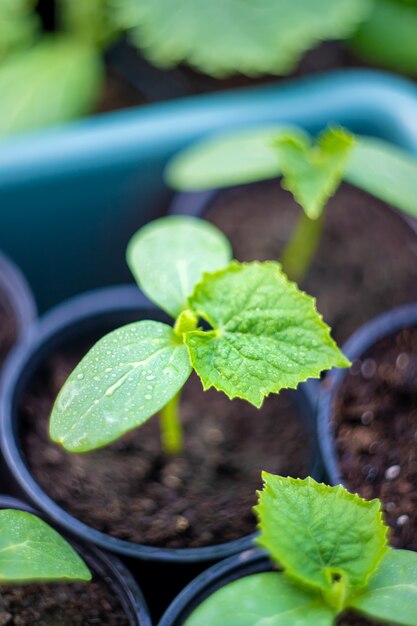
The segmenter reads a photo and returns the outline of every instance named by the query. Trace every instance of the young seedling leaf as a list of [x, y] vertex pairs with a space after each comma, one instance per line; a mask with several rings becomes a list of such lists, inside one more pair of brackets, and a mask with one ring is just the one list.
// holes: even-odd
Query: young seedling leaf
[[11, 57], [0, 66], [0, 136], [12, 134], [62, 122], [76, 117], [89, 111], [95, 100], [102, 76], [102, 67], [100, 58], [94, 50], [76, 40], [59, 36], [46, 38], [32, 48]]
[[198, 284], [189, 300], [189, 309], [210, 324], [213, 330], [205, 331], [197, 330], [184, 334], [184, 340], [188, 348], [192, 364], [202, 381], [204, 389], [213, 387], [226, 393], [230, 398], [240, 397], [259, 407], [268, 393], [277, 393], [283, 388], [293, 388], [310, 377], [318, 377], [321, 371], [335, 366], [344, 367], [350, 365], [330, 336], [330, 330], [316, 310], [313, 298], [306, 295], [285, 277], [278, 264], [274, 262], [242, 264], [233, 261], [227, 268], [205, 276], [202, 282]]
[[89, 0], [81, 2], [75, 2], [72, 0], [56, 0], [56, 12], [60, 29], [65, 32], [77, 37], [77, 39], [100, 48], [101, 49], [110, 44], [116, 37], [120, 33], [112, 18], [112, 3], [107, 0]]
[[258, 2], [243, 0], [175, 0], [122, 0], [115, 4], [115, 19], [125, 28], [131, 31], [131, 38], [149, 59], [157, 65], [171, 66], [184, 61], [204, 72], [218, 77], [222, 77], [238, 72], [252, 76], [264, 73], [283, 74], [291, 71], [303, 53], [323, 40], [343, 38], [351, 34], [369, 11], [371, 0], [277, 0], [265, 0]]
[[389, 549], [375, 572], [370, 579], [367, 587], [362, 594], [357, 597], [351, 602], [350, 606], [379, 620], [390, 622], [403, 626], [417, 626], [417, 553], [409, 551]]
[[350, 493], [341, 486], [331, 487], [317, 483], [311, 477], [304, 480], [280, 477], [263, 472], [264, 487], [259, 496], [259, 503], [255, 508], [259, 521], [261, 533], [258, 541], [284, 569], [286, 574], [303, 584], [322, 589], [330, 600], [334, 591], [340, 597], [332, 599], [342, 601], [337, 608], [342, 608], [348, 591], [353, 588], [360, 588], [365, 586], [369, 578], [376, 570], [387, 550], [386, 543], [387, 528], [383, 523], [379, 500], [366, 501]]
[[17, 510], [5, 509], [0, 512], [0, 582], [25, 582], [43, 580], [91, 580], [91, 575], [87, 567], [72, 547], [54, 530], [43, 521], [30, 513]]
[[127, 325], [108, 334], [96, 343], [70, 375], [58, 396], [52, 411], [50, 426], [50, 437], [71, 452], [84, 452], [106, 445], [130, 430], [140, 425], [162, 408], [179, 390], [190, 375], [191, 367], [186, 347], [170, 326], [154, 321], [141, 321]]
[[415, 157], [385, 141], [373, 138], [360, 137], [355, 145], [348, 163], [345, 178], [350, 183], [372, 194], [376, 197], [414, 217], [417, 217], [417, 161]]
[[295, 198], [310, 219], [317, 219], [321, 214], [329, 198], [334, 194], [341, 182], [355, 141], [354, 136], [341, 128], [329, 128], [318, 137], [316, 144], [312, 145], [309, 136], [299, 131], [294, 132], [281, 136], [276, 142], [276, 148], [280, 165], [283, 175], [282, 186], [293, 194]]
[[138, 284], [149, 298], [173, 317], [176, 318], [186, 306], [188, 296], [192, 293], [196, 283], [200, 281], [204, 272], [211, 272], [223, 268], [230, 262], [232, 254], [230, 245], [226, 237], [214, 226], [205, 221], [183, 216], [176, 216], [156, 220], [139, 230], [130, 241], [127, 250], [127, 262]]
[[289, 133], [292, 129], [273, 126], [240, 131], [207, 139], [183, 150], [170, 161], [165, 173], [165, 177], [169, 185], [174, 189], [192, 191], [231, 186], [265, 180], [278, 176], [280, 172], [278, 156], [274, 145], [280, 134]]
[[199, 605], [185, 622], [184, 626], [332, 626], [335, 613], [331, 608], [326, 605], [319, 595], [299, 588], [283, 575], [275, 572], [269, 572], [244, 577], [234, 581], [217, 590]]

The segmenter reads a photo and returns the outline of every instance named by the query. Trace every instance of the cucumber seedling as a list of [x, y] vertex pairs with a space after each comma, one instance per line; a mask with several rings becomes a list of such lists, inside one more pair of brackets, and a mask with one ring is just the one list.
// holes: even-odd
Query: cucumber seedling
[[356, 136], [341, 127], [328, 128], [321, 133], [315, 142], [307, 133], [298, 128], [269, 127], [242, 131], [205, 140], [184, 150], [174, 157], [169, 164], [166, 173], [167, 182], [176, 190], [191, 191], [233, 186], [273, 178], [280, 175], [282, 187], [291, 192], [302, 208], [299, 219], [280, 259], [283, 269], [290, 279], [300, 282], [306, 274], [320, 242], [328, 201], [336, 192], [342, 181], [348, 182], [412, 216], [417, 218], [417, 162], [405, 152], [381, 140]]
[[417, 626], [417, 553], [409, 551], [393, 549], [387, 546], [388, 528], [383, 524], [380, 500], [366, 501], [340, 486], [332, 487], [317, 483], [311, 478], [300, 480], [263, 473], [264, 486], [255, 509], [258, 518], [260, 534], [257, 541], [267, 552], [271, 560], [279, 569], [242, 577], [219, 589], [199, 605], [185, 622], [184, 626], [298, 626], [333, 626], [346, 610], [353, 610], [370, 618], [404, 626]]
[[293, 388], [310, 377], [318, 377], [323, 370], [336, 366], [343, 367], [350, 365], [330, 336], [330, 330], [316, 310], [314, 299], [301, 292], [283, 273], [279, 264], [274, 262], [239, 263], [231, 260], [230, 243], [217, 228], [205, 221], [187, 217], [168, 217], [150, 223], [133, 236], [127, 250], [127, 261], [138, 284], [146, 295], [175, 321], [173, 326], [153, 320], [142, 320], [117, 329], [100, 339], [80, 362], [65, 383], [54, 404], [50, 424], [50, 437], [71, 452], [84, 452], [106, 445], [141, 424], [160, 411], [162, 444], [165, 452], [178, 453], [182, 450], [181, 424], [178, 413], [181, 390], [194, 368], [206, 390], [213, 387], [231, 398], [242, 398], [259, 408], [266, 396], [286, 388]]

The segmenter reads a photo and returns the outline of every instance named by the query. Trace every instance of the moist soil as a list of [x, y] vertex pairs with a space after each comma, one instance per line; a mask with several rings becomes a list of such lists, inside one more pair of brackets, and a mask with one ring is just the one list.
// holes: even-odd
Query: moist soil
[[337, 626], [394, 626], [396, 625], [391, 623], [385, 622], [379, 622], [372, 620], [366, 618], [358, 615], [358, 613], [350, 612], [339, 618], [337, 622]]
[[15, 317], [4, 293], [0, 289], [0, 368], [6, 357], [8, 352], [15, 342], [17, 337], [17, 326]]
[[87, 524], [111, 535], [138, 543], [171, 548], [196, 547], [217, 544], [243, 537], [255, 530], [255, 519], [251, 510], [256, 501], [256, 490], [261, 487], [261, 470], [285, 475], [304, 476], [311, 472], [308, 428], [293, 405], [293, 395], [289, 392], [268, 398], [260, 411], [240, 400], [230, 401], [222, 394], [213, 390], [203, 392], [200, 381], [193, 375], [185, 386], [180, 410], [184, 428], [185, 452], [177, 457], [168, 457], [161, 453], [158, 418], [153, 418], [108, 447], [82, 455], [69, 454], [48, 439], [48, 421], [53, 401], [65, 380], [87, 349], [84, 345], [74, 352], [74, 346], [52, 356], [41, 368], [24, 393], [20, 408], [21, 439], [23, 451], [34, 477], [49, 495], [67, 511]]
[[[332, 329], [334, 338], [340, 343], [344, 342], [357, 328], [372, 317], [398, 305], [417, 300], [417, 236], [399, 215], [374, 197], [344, 183], [326, 207], [325, 221], [320, 245], [307, 275], [300, 285], [306, 292], [316, 297], [318, 309]], [[218, 226], [230, 238], [234, 251], [235, 257], [242, 261], [278, 259], [290, 237], [301, 211], [290, 193], [281, 188], [279, 181], [275, 180], [251, 185], [241, 186], [218, 193], [210, 203], [203, 216]]]
[[0, 626], [129, 626], [129, 621], [116, 597], [101, 580], [88, 583], [56, 583], [48, 585], [41, 584], [19, 585], [2, 585], [0, 597]]
[[361, 359], [354, 362], [337, 396], [335, 403], [335, 433], [338, 458], [344, 482], [350, 490], [368, 499], [379, 497], [382, 501], [385, 518], [390, 527], [390, 542], [394, 547], [417, 550], [417, 329], [408, 328], [376, 343]]

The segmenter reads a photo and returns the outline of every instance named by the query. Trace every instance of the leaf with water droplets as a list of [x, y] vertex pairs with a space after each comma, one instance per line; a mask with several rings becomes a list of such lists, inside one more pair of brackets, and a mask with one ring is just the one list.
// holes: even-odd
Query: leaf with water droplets
[[5, 509], [0, 512], [0, 580], [10, 582], [14, 581], [65, 580], [91, 580], [91, 575], [87, 567], [72, 547], [54, 530], [42, 520], [31, 514], [20, 510]]
[[318, 377], [321, 371], [337, 366], [346, 367], [349, 363], [330, 336], [330, 330], [316, 310], [314, 299], [300, 291], [295, 284], [289, 281], [281, 270], [279, 264], [271, 262], [243, 264], [234, 261], [227, 268], [205, 276], [202, 282], [197, 285], [188, 303], [194, 313], [208, 322], [214, 329], [209, 331], [195, 330], [185, 334], [185, 341], [188, 347], [192, 364], [202, 380], [205, 389], [213, 387], [226, 393], [230, 398], [240, 397], [259, 407], [268, 393], [277, 393], [283, 388], [293, 388], [310, 377]]
[[156, 321], [140, 321], [120, 328], [108, 334], [95, 344], [70, 375], [56, 399], [51, 416], [50, 431], [51, 438], [72, 452], [84, 452], [106, 445], [144, 422], [161, 409], [181, 389], [191, 372], [191, 366], [186, 347], [176, 335], [170, 326]]
[[127, 251], [127, 262], [139, 286], [150, 299], [172, 316], [176, 318], [186, 306], [187, 298], [192, 292], [196, 283], [200, 281], [204, 272], [211, 272], [224, 267], [230, 262], [232, 254], [230, 245], [225, 235], [210, 223], [194, 218], [182, 216], [174, 216], [154, 221], [138, 231], [130, 241]]

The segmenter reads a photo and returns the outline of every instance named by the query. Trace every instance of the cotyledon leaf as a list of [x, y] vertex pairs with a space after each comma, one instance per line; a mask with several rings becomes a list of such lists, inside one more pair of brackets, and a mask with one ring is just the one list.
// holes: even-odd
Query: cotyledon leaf
[[[350, 493], [341, 486], [331, 487], [315, 482], [311, 477], [304, 480], [280, 477], [263, 472], [264, 488], [259, 494], [259, 503], [255, 508], [261, 532], [258, 541], [291, 577], [304, 584], [327, 591], [340, 579], [346, 587], [345, 592], [353, 588], [364, 587], [386, 553], [387, 529], [382, 520], [381, 504], [379, 500], [366, 501], [356, 495]], [[342, 602], [346, 594], [342, 593]]]
[[326, 605], [320, 595], [309, 592], [296, 586], [281, 573], [273, 572], [268, 572], [244, 577], [234, 581], [222, 587], [211, 595], [196, 608], [185, 622], [184, 626], [332, 626], [335, 613], [330, 607]]
[[411, 551], [397, 550], [390, 548], [375, 572], [370, 579], [367, 587], [362, 594], [353, 599], [349, 605], [377, 619], [395, 623], [401, 626], [417, 626], [417, 554]]
[[188, 303], [189, 308], [197, 315], [207, 321], [214, 329], [209, 331], [194, 330], [184, 334], [184, 340], [189, 350], [192, 365], [200, 377], [205, 389], [213, 387], [226, 393], [230, 398], [240, 397], [259, 407], [268, 393], [277, 393], [283, 388], [293, 388], [310, 377], [318, 377], [321, 371], [335, 366], [346, 367], [349, 363], [330, 336], [330, 330], [316, 310], [314, 299], [301, 292], [282, 272], [278, 263], [270, 262], [239, 263], [234, 261], [227, 268], [208, 275], [197, 285]]
[[139, 286], [150, 299], [175, 318], [179, 315], [186, 305], [187, 299], [192, 292], [196, 283], [200, 281], [204, 272], [212, 272], [228, 265], [232, 256], [230, 244], [224, 234], [214, 226], [204, 220], [183, 216], [162, 217], [140, 229], [132, 238], [127, 249], [127, 262]]
[[168, 184], [175, 189], [192, 191], [231, 186], [264, 180], [280, 175], [280, 169], [278, 155], [274, 143], [281, 134], [289, 133], [292, 129], [276, 126], [251, 128], [208, 138], [186, 148], [173, 157], [166, 168], [165, 175]]
[[106, 445], [133, 428], [140, 425], [162, 408], [181, 388], [191, 373], [191, 366], [186, 347], [168, 324], [152, 321], [139, 321], [115, 330], [99, 340], [81, 361], [66, 381], [56, 400], [52, 412], [50, 424], [50, 437], [71, 452], [84, 452]]
[[5, 509], [0, 511], [0, 582], [48, 580], [91, 580], [91, 575], [86, 565], [72, 547], [53, 529], [42, 520], [31, 514], [20, 510]]

